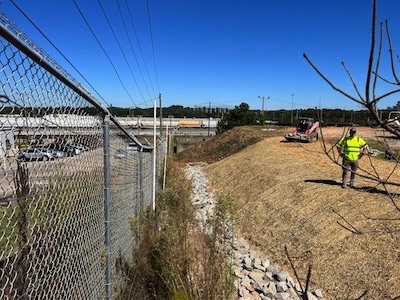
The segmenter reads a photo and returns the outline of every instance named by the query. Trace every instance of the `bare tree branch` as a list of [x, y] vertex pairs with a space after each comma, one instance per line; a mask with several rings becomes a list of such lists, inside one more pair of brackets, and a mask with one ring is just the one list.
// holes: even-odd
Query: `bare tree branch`
[[367, 215], [360, 211], [358, 212], [367, 219], [369, 220], [378, 221], [395, 221], [400, 220], [400, 217], [396, 218], [377, 218], [371, 217]]
[[305, 291], [301, 283], [301, 281], [297, 273], [297, 272], [296, 268], [295, 268], [290, 256], [286, 244], [284, 247], [285, 253], [289, 261], [291, 267], [295, 275], [297, 281], [300, 287], [301, 291], [304, 296], [305, 292]]
[[[388, 181], [380, 178], [380, 177], [373, 174], [365, 170], [366, 169], [359, 168], [359, 170], [364, 172], [365, 174], [359, 172], [355, 172], [351, 170], [349, 171], [353, 173], [354, 173], [358, 176], [376, 182], [380, 184], [384, 184], [389, 185], [400, 187], [400, 182]], [[329, 159], [337, 165], [341, 167], [342, 167], [342, 164], [339, 157], [337, 158], [333, 157], [328, 153], [333, 152], [334, 145], [332, 148], [325, 152]]]
[[308, 267], [306, 282], [305, 293], [306, 293], [305, 298], [307, 300], [308, 300], [308, 297], [307, 292], [309, 289], [309, 287], [311, 279], [312, 268], [312, 264], [310, 263]]
[[366, 102], [365, 101], [360, 93], [356, 84], [350, 72], [344, 62], [341, 62], [341, 63], [349, 77], [351, 81], [356, 92], [361, 100], [360, 101], [360, 102], [364, 103], [363, 106], [364, 105], [366, 104], [363, 102]]
[[371, 78], [374, 59], [375, 41], [375, 36], [376, 18], [377, 2], [378, 1], [374, 0], [373, 3], [372, 21], [371, 40], [371, 45], [369, 59], [367, 75], [365, 89], [365, 98], [367, 103], [370, 103], [370, 97], [369, 99], [370, 93], [370, 84]]
[[356, 98], [355, 98], [349, 94], [340, 89], [333, 84], [312, 62], [309, 58], [305, 52], [303, 55], [303, 56], [313, 68], [328, 84], [335, 90], [352, 100], [362, 105], [363, 105], [363, 102], [362, 102]]
[[392, 44], [391, 40], [389, 27], [388, 22], [389, 21], [385, 20], [386, 34], [388, 39], [389, 49], [391, 65], [392, 73], [395, 80], [398, 85], [400, 84], [400, 82], [396, 73], [396, 71], [394, 65], [393, 53]]
[[[337, 223], [341, 226], [353, 233], [356, 234], [361, 234], [361, 232], [349, 222], [342, 216], [336, 211], [334, 209], [333, 212], [341, 218], [349, 227], [345, 226], [338, 221]], [[348, 228], [350, 227], [351, 229]]]
[[[388, 39], [390, 59], [393, 76], [396, 80], [393, 82], [379, 75], [379, 71], [381, 59], [383, 43], [383, 23], [380, 23], [380, 38], [378, 46], [378, 55], [375, 54], [376, 42], [376, 31], [375, 33], [377, 14], [377, 0], [373, 0], [371, 38], [371, 42], [368, 63], [368, 69], [366, 74], [365, 93], [364, 98], [361, 94], [359, 89], [346, 65], [342, 61], [342, 64], [348, 75], [358, 96], [358, 98], [351, 95], [340, 88], [334, 85], [332, 81], [320, 71], [318, 67], [313, 63], [306, 53], [303, 54], [304, 57], [311, 66], [323, 80], [329, 84], [332, 88], [352, 101], [368, 109], [371, 119], [375, 121], [380, 127], [397, 136], [400, 137], [400, 130], [393, 128], [390, 124], [383, 120], [381, 118], [377, 109], [378, 102], [385, 98], [400, 92], [400, 89], [396, 89], [391, 91], [386, 92], [380, 96], [376, 95], [377, 79], [380, 79], [385, 82], [396, 85], [400, 85], [400, 83], [394, 67], [394, 61], [392, 45], [388, 23], [386, 20], [386, 34]], [[376, 58], [375, 67], [374, 69], [374, 62]], [[397, 56], [397, 57], [400, 62], [400, 57]]]
[[383, 229], [365, 230], [361, 230], [358, 228], [354, 226], [345, 218], [336, 211], [334, 209], [333, 211], [338, 217], [342, 219], [342, 220], [346, 225], [343, 224], [339, 221], [337, 221], [338, 226], [339, 225], [350, 232], [354, 234], [389, 234], [393, 233], [400, 232], [400, 228], [389, 228]]
[[[376, 92], [377, 80], [378, 76], [376, 74], [380, 73], [378, 72], [380, 63], [381, 56], [383, 43], [383, 26], [381, 22], [380, 27], [380, 39], [379, 44], [378, 57], [376, 65], [375, 72], [373, 72], [374, 76], [373, 88], [372, 91], [373, 95], [373, 99], [376, 99]], [[376, 103], [374, 100], [370, 103]]]
[[366, 290], [362, 293], [364, 294], [362, 294], [357, 298], [354, 300], [360, 300], [365, 296], [367, 295], [368, 291], [369, 290]]
[[389, 84], [396, 85], [397, 83], [393, 81], [391, 81], [381, 76], [374, 71], [374, 75], [381, 80]]
[[374, 103], [378, 102], [383, 99], [389, 96], [400, 92], [400, 89], [395, 89], [397, 90], [393, 90], [386, 93], [380, 96], [376, 97], [376, 99], [374, 99], [374, 101], [370, 103]]

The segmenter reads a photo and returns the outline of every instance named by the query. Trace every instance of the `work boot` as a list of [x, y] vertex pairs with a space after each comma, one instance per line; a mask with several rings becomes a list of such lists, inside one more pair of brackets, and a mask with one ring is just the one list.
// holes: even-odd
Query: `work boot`
[[349, 187], [350, 185], [350, 188], [354, 188], [354, 183], [350, 183]]
[[346, 187], [347, 189], [347, 184], [346, 183], [342, 183], [341, 186], [341, 187], [345, 189]]

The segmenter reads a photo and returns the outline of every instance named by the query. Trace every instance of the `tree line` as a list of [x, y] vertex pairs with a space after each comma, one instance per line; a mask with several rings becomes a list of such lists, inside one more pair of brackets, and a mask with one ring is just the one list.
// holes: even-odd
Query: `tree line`
[[[258, 110], [250, 110], [248, 103], [243, 103], [231, 110], [222, 118], [218, 125], [218, 132], [221, 133], [236, 126], [247, 125], [275, 124], [280, 125], [292, 126], [296, 124], [299, 117], [309, 117], [319, 121], [322, 126], [347, 126], [351, 125], [366, 126], [375, 126], [375, 122], [370, 117], [369, 111], [365, 110], [353, 110], [331, 109], [313, 109], [281, 110], [266, 111], [262, 112]], [[390, 108], [389, 108], [380, 112], [382, 119], [387, 119], [391, 110]]]
[[[177, 118], [205, 118], [209, 117], [222, 119], [237, 126], [244, 125], [254, 125], [273, 122], [284, 125], [290, 125], [293, 117], [293, 122], [296, 123], [298, 117], [311, 117], [315, 119], [321, 118], [321, 123], [327, 125], [341, 125], [351, 123], [358, 124], [363, 127], [370, 122], [368, 110], [321, 109], [311, 108], [305, 109], [287, 110], [283, 109], [277, 110], [270, 110], [262, 112], [261, 110], [251, 110], [248, 104], [244, 102], [232, 109], [221, 109], [215, 108], [208, 111], [177, 105], [162, 108], [162, 113], [164, 118], [172, 117]], [[133, 117], [137, 116], [148, 117], [152, 117], [154, 113], [153, 108], [124, 108], [112, 106], [108, 108], [113, 115], [119, 117]], [[380, 111], [382, 119], [387, 119], [389, 114], [393, 109], [388, 108]], [[157, 116], [159, 116], [159, 109], [157, 109]]]
[[[282, 125], [292, 125], [292, 120], [295, 125], [299, 117], [311, 117], [321, 122], [322, 126], [343, 126], [351, 124], [357, 124], [361, 126], [371, 125], [370, 114], [368, 110], [319, 109], [314, 108], [290, 110], [281, 109], [264, 111], [258, 110], [251, 110], [247, 103], [242, 103], [238, 106], [236, 106], [232, 109], [223, 108], [201, 109], [176, 105], [162, 108], [162, 112], [163, 118], [218, 118], [226, 125], [221, 125], [221, 129], [228, 129], [242, 125], [253, 125], [271, 123]], [[113, 116], [120, 117], [153, 117], [154, 112], [154, 108], [135, 108], [111, 106], [107, 108]], [[41, 108], [35, 107], [31, 109], [24, 107], [24, 115], [28, 112], [29, 116], [35, 116], [40, 117], [49, 113], [58, 114], [69, 114], [74, 112], [77, 108], [69, 107], [61, 107]], [[22, 114], [22, 108], [16, 107], [3, 107], [0, 114]], [[79, 114], [96, 115], [99, 113], [97, 109], [93, 107], [83, 107], [79, 109]], [[394, 107], [379, 111], [382, 120], [387, 119], [390, 111], [394, 110]], [[161, 115], [158, 107], [157, 112], [157, 116]]]

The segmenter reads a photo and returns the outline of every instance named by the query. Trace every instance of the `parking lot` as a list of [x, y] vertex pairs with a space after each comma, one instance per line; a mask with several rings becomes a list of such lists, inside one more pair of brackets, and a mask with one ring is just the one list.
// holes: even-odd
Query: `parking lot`
[[65, 155], [65, 156], [48, 160], [38, 160], [26, 161], [18, 159], [18, 156], [5, 158], [1, 161], [0, 178], [1, 183], [0, 198], [2, 202], [6, 201], [7, 203], [12, 198], [16, 197], [16, 180], [19, 168], [27, 170], [29, 184], [30, 188], [36, 187], [37, 188], [47, 186], [58, 181], [70, 178], [77, 173], [87, 172], [88, 176], [96, 170], [100, 170], [102, 173], [103, 163], [103, 148], [97, 148], [92, 150], [79, 153], [79, 155], [69, 156]]

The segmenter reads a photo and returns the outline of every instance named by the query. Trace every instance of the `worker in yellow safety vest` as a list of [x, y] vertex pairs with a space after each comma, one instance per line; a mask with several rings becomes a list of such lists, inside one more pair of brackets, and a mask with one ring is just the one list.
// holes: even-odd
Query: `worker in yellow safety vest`
[[347, 184], [348, 174], [351, 170], [350, 181], [350, 187], [354, 187], [354, 184], [356, 172], [359, 166], [359, 161], [362, 157], [368, 150], [368, 146], [364, 139], [360, 137], [356, 136], [356, 128], [352, 127], [349, 132], [349, 136], [344, 137], [337, 142], [336, 146], [340, 155], [343, 159], [342, 164], [342, 188], [347, 188]]

